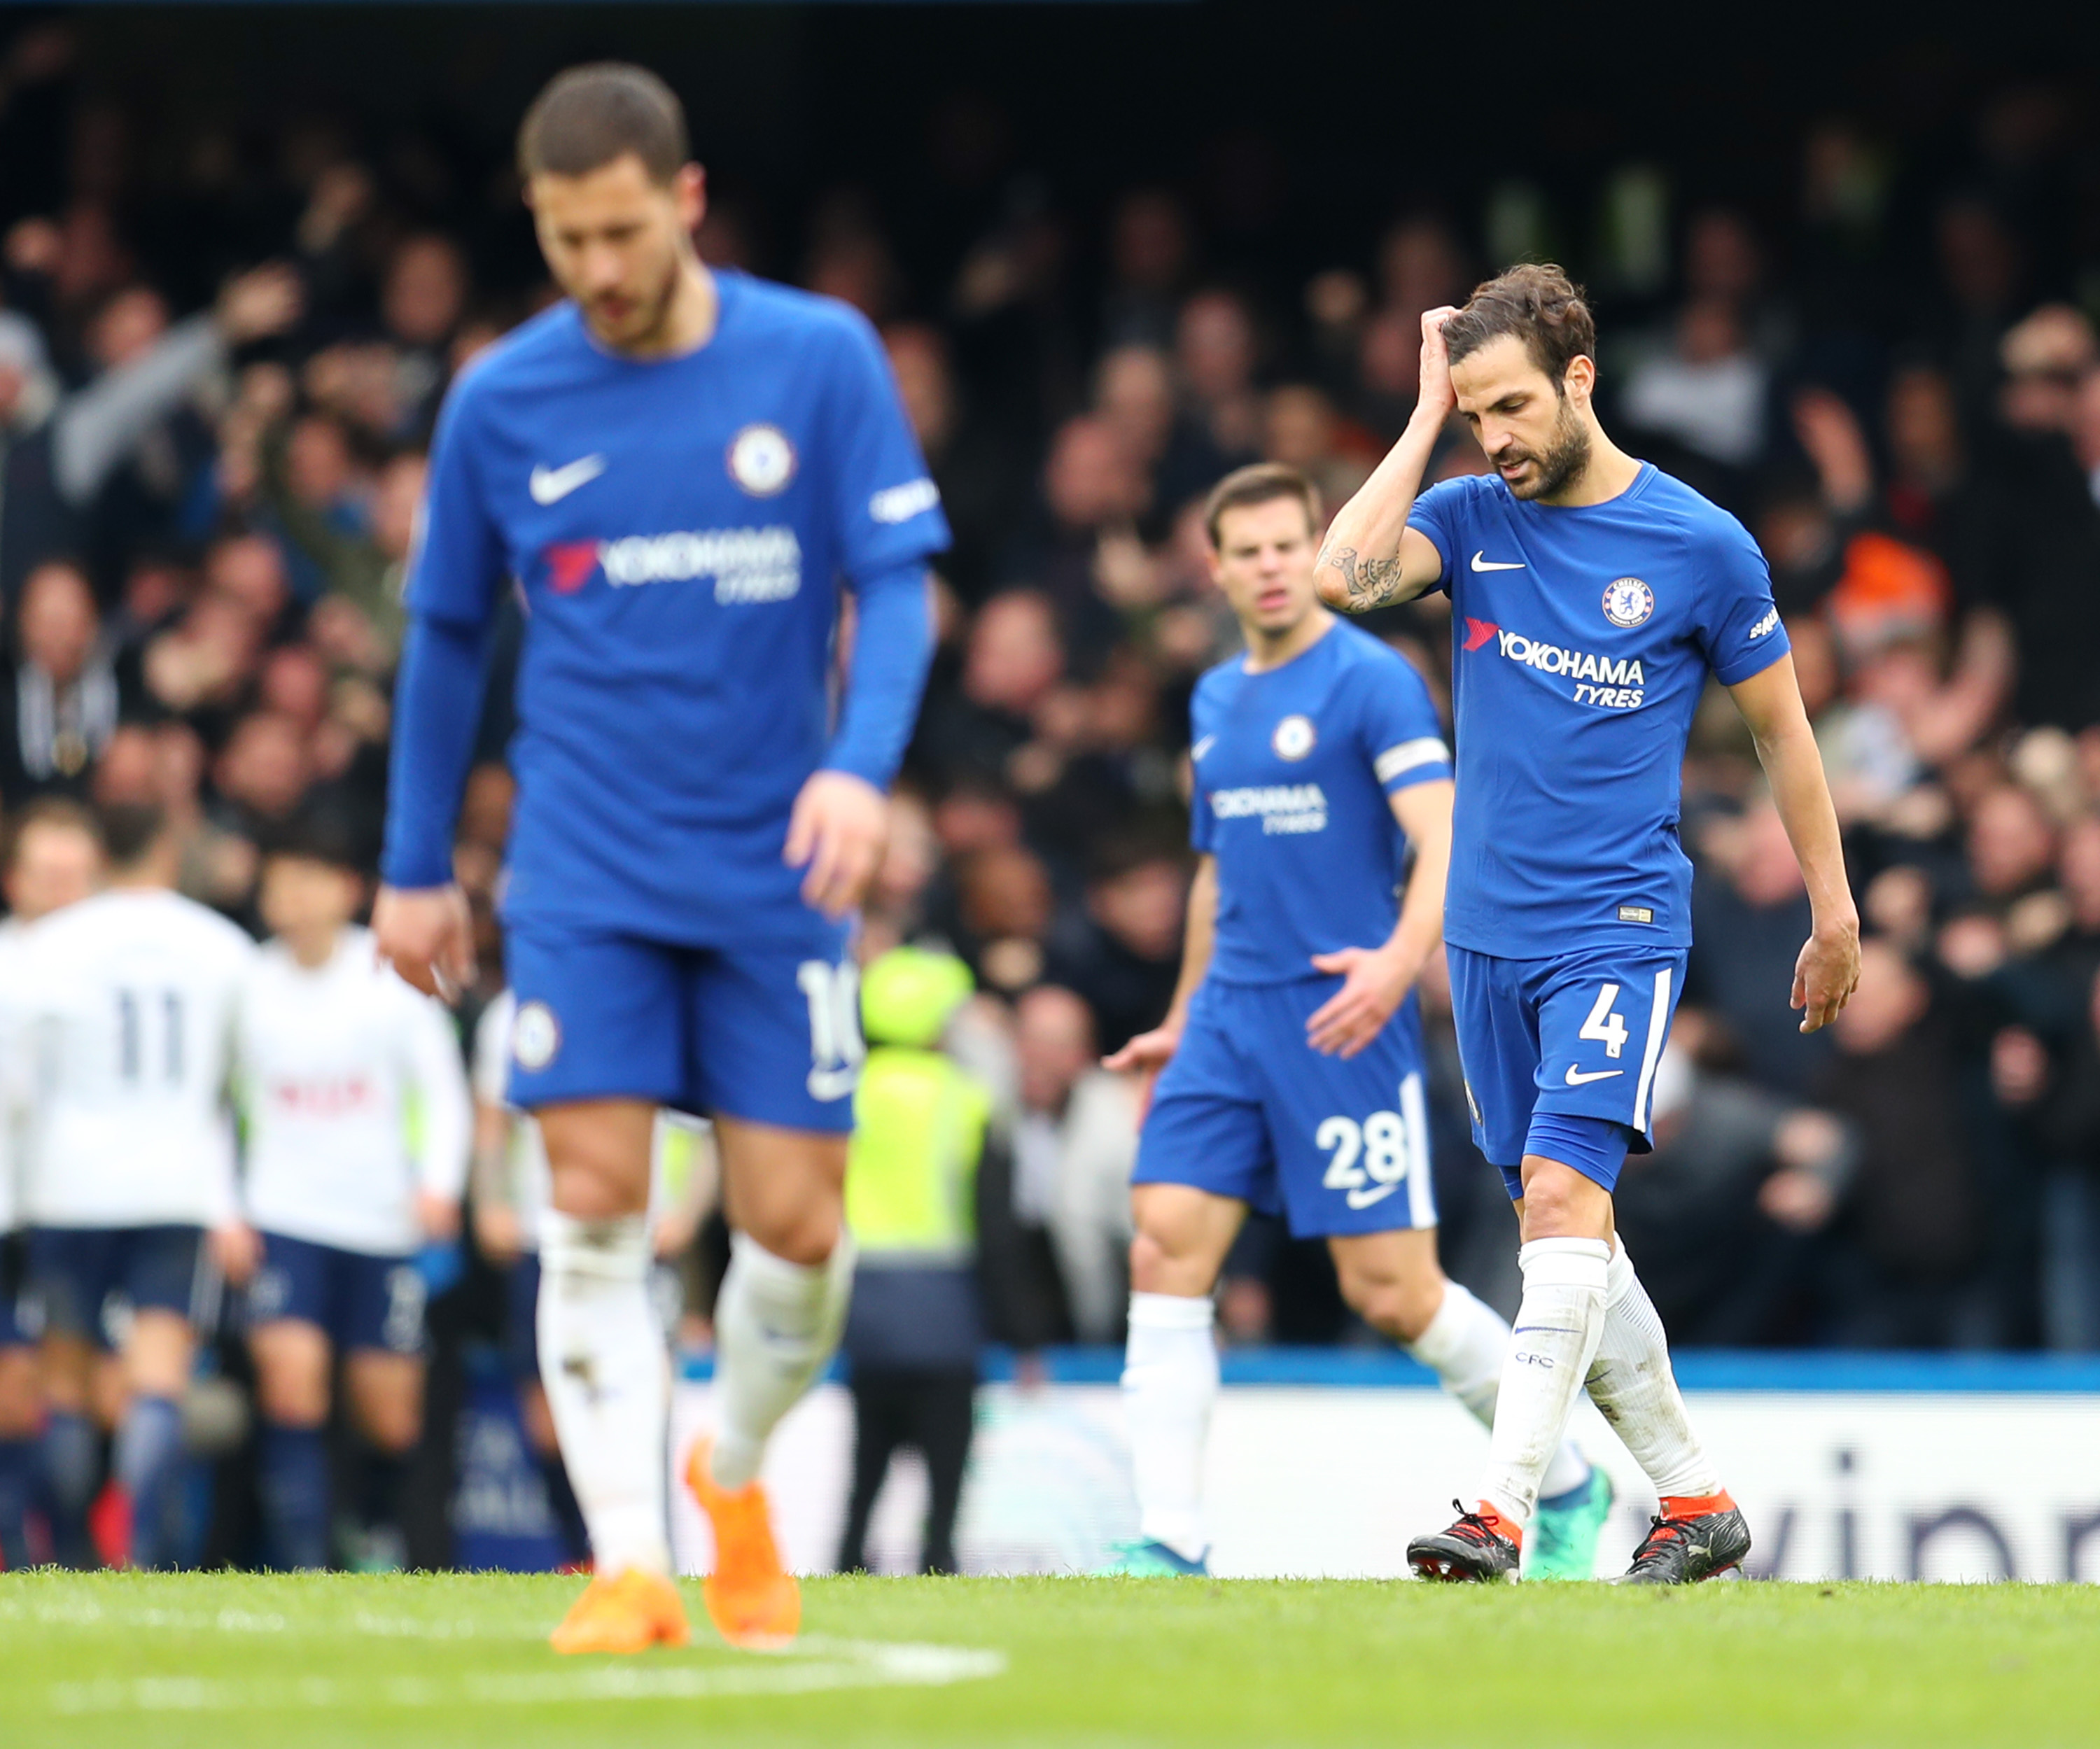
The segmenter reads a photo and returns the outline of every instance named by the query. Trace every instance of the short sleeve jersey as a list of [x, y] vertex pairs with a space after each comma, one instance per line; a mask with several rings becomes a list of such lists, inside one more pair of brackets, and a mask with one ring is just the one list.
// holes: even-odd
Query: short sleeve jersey
[[1452, 773], [1441, 725], [1427, 685], [1401, 655], [1357, 628], [1337, 623], [1312, 646], [1280, 667], [1251, 673], [1238, 656], [1206, 672], [1192, 697], [1192, 843], [1215, 858], [1220, 892], [1210, 976], [1227, 983], [1271, 984], [1317, 976], [1313, 954], [1383, 943], [1396, 926], [1408, 844], [1391, 811], [1392, 792]]
[[1681, 769], [1692, 722], [1709, 674], [1731, 685], [1760, 672], [1789, 650], [1763, 557], [1741, 523], [1675, 479], [1645, 463], [1629, 490], [1603, 504], [1565, 508], [1517, 500], [1498, 477], [1464, 478], [1436, 485], [1417, 499], [1410, 522], [1436, 546], [1454, 606], [1454, 707], [1458, 784], [1445, 939], [1476, 953], [1537, 959], [1598, 945], [1689, 945], [1691, 866], [1679, 843]]
[[862, 316], [835, 302], [718, 270], [719, 322], [707, 344], [680, 357], [638, 362], [593, 342], [573, 304], [558, 305], [494, 346], [454, 385], [438, 425], [425, 516], [407, 587], [412, 614], [474, 629], [487, 624], [509, 579], [528, 610], [511, 761], [519, 782], [505, 912], [704, 946], [739, 941], [800, 945], [820, 922], [798, 898], [801, 874], [780, 860], [792, 801], [824, 756], [832, 725], [832, 665], [841, 579], [866, 579], [925, 559], [949, 544], [946, 522], [876, 336]]
[[25, 932], [15, 964], [17, 1015], [36, 1060], [32, 1072], [35, 1112], [22, 1209], [27, 1224], [64, 1227], [127, 1227], [168, 1223], [218, 1224], [233, 1216], [234, 1124], [227, 1095], [237, 995], [257, 949], [245, 932], [213, 911], [169, 891], [128, 889], [106, 892], [52, 914]]

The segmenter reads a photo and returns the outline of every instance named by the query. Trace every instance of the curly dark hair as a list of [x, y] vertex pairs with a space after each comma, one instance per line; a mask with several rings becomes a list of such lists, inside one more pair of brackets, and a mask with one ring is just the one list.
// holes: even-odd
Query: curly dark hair
[[1498, 337], [1513, 334], [1522, 340], [1533, 360], [1561, 392], [1568, 366], [1577, 356], [1595, 357], [1595, 324], [1582, 290], [1559, 265], [1521, 264], [1476, 287], [1464, 307], [1445, 322], [1442, 332], [1449, 360], [1454, 364]]

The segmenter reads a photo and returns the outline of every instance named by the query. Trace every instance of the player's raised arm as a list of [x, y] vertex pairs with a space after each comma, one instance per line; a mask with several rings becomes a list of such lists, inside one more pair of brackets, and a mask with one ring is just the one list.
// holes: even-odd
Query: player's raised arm
[[1859, 981], [1860, 958], [1859, 919], [1846, 873], [1840, 831], [1816, 742], [1802, 703], [1790, 654], [1783, 656], [1752, 676], [1731, 686], [1730, 692], [1750, 730], [1774, 800], [1799, 862], [1811, 902], [1812, 931], [1798, 959], [1790, 1006], [1804, 1012], [1799, 1030], [1810, 1033], [1829, 1024], [1846, 1005]]
[[1433, 587], [1440, 578], [1444, 563], [1433, 542], [1407, 523], [1434, 446], [1455, 404], [1441, 329], [1444, 321], [1456, 312], [1448, 306], [1424, 312], [1418, 403], [1404, 433], [1369, 478], [1333, 518], [1316, 563], [1316, 586], [1323, 603], [1340, 611], [1357, 613], [1414, 599]]

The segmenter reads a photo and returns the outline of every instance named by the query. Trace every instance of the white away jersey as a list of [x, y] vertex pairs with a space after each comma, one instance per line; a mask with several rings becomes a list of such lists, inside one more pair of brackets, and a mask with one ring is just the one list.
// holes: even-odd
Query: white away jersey
[[234, 1217], [233, 1128], [227, 1093], [233, 1015], [240, 982], [256, 952], [246, 933], [210, 910], [166, 890], [121, 889], [99, 894], [49, 916], [25, 932], [16, 965], [15, 1034], [24, 1051], [32, 1114], [20, 1211], [26, 1224], [73, 1227], [222, 1223]]
[[456, 1200], [464, 1189], [470, 1138], [470, 1098], [455, 1033], [446, 1011], [377, 962], [373, 937], [364, 929], [346, 929], [327, 964], [308, 971], [278, 941], [258, 953], [242, 985], [237, 1037], [237, 1069], [247, 1119], [247, 1150], [242, 1198], [246, 1219], [262, 1231], [374, 1255], [408, 1255], [422, 1243], [412, 1196], [418, 1187]]

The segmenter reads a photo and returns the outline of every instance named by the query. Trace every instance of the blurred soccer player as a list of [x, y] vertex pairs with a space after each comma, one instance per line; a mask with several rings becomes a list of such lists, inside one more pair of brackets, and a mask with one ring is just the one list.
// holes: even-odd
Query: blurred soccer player
[[[0, 1566], [15, 1570], [29, 1563], [25, 1518], [37, 1479], [37, 1437], [44, 1421], [42, 1389], [33, 1337], [19, 1315], [22, 1291], [18, 1183], [27, 1111], [18, 1098], [20, 1063], [0, 1060]], [[0, 1022], [20, 985], [19, 954], [27, 928], [38, 919], [90, 896], [100, 877], [100, 835], [91, 815], [71, 802], [48, 801], [32, 804], [13, 826], [1, 878], [10, 915], [0, 926]], [[8, 1052], [8, 1042], [0, 1038], [0, 1052]]]
[[247, 1311], [262, 1412], [261, 1494], [274, 1557], [284, 1566], [317, 1569], [331, 1564], [333, 1519], [326, 1429], [338, 1359], [353, 1419], [375, 1455], [384, 1539], [399, 1540], [399, 1478], [422, 1429], [426, 1287], [414, 1255], [425, 1243], [454, 1236], [468, 1162], [470, 1104], [457, 1038], [446, 1011], [378, 963], [369, 932], [352, 925], [367, 892], [352, 839], [332, 822], [316, 818], [289, 832], [265, 857], [258, 896], [271, 934], [241, 989], [236, 1057], [248, 1125], [241, 1198], [247, 1244], [228, 1273], [247, 1280]]
[[[1124, 1390], [1140, 1515], [1140, 1540], [1122, 1550], [1117, 1571], [1202, 1572], [1207, 1553], [1199, 1485], [1208, 1417], [1219, 1383], [1211, 1293], [1249, 1206], [1285, 1215], [1294, 1236], [1326, 1237], [1345, 1301], [1431, 1368], [1466, 1408], [1490, 1425], [1511, 1333], [1501, 1317], [1440, 1270], [1415, 980], [1438, 941], [1451, 835], [1451, 760], [1427, 685], [1401, 655], [1334, 619], [1314, 593], [1317, 493], [1295, 469], [1263, 464], [1233, 474], [1215, 487], [1207, 509], [1212, 573], [1238, 619], [1248, 648], [1202, 677], [1192, 700], [1193, 839], [1202, 858], [1191, 895], [1183, 968], [1169, 1019], [1108, 1060], [1109, 1068], [1158, 1073], [1133, 1175], [1132, 1289]], [[1548, 1484], [1547, 1535], [1533, 1558], [1538, 1575], [1589, 1577], [1611, 1491], [1571, 1446], [1560, 1447]]]
[[[685, 1469], [715, 1531], [708, 1613], [733, 1641], [780, 1640], [799, 1624], [799, 1591], [779, 1559], [758, 1474], [767, 1438], [835, 1348], [851, 1280], [840, 1191], [860, 1045], [848, 921], [880, 853], [887, 800], [931, 658], [926, 557], [946, 544], [946, 527], [872, 329], [844, 306], [704, 266], [691, 241], [705, 201], [676, 98], [640, 68], [604, 64], [565, 73], [538, 98], [521, 128], [519, 159], [543, 253], [568, 298], [490, 350], [456, 385], [439, 425], [398, 694], [389, 839], [376, 925], [383, 950], [421, 988], [463, 984], [470, 968], [466, 907], [451, 881], [450, 841], [483, 688], [483, 654], [500, 593], [514, 577], [529, 607], [513, 760], [520, 788], [504, 908], [515, 1016], [510, 1096], [539, 1117], [554, 1178], [538, 1317], [544, 1382], [597, 1560], [597, 1579], [554, 1637], [558, 1650], [636, 1651], [688, 1632], [668, 1568], [663, 1482], [668, 1369], [647, 1297], [649, 1156], [659, 1107], [713, 1114], [736, 1244], [717, 1309], [717, 1431]], [[835, 725], [830, 688], [842, 579], [858, 605], [849, 678]]]
[[227, 1098], [230, 1042], [237, 989], [255, 951], [247, 935], [216, 914], [173, 892], [178, 848], [157, 808], [130, 805], [108, 809], [102, 821], [110, 877], [107, 889], [42, 920], [26, 936], [19, 958], [19, 1008], [32, 1048], [33, 1130], [24, 1189], [32, 1291], [40, 1307], [49, 1412], [44, 1442], [55, 1548], [61, 1561], [86, 1561], [86, 1517], [96, 1483], [99, 1438], [90, 1416], [90, 1377], [97, 1346], [119, 1350], [125, 1400], [116, 1430], [113, 1469], [130, 1513], [130, 1558], [141, 1568], [165, 1565], [175, 1554], [171, 1509], [182, 1448], [180, 1403], [189, 1381], [195, 1343], [192, 1311], [205, 1231], [222, 1244], [234, 1225], [233, 1126]]
[[[1405, 434], [1330, 527], [1319, 560], [1321, 596], [1352, 612], [1445, 588], [1453, 597], [1458, 782], [1445, 934], [1460, 1046], [1479, 1146], [1501, 1169], [1520, 1217], [1524, 1290], [1477, 1510], [1410, 1546], [1411, 1562], [1427, 1575], [1480, 1579], [1509, 1574], [1578, 1390], [1586, 1387], [1658, 1490], [1661, 1509], [1626, 1578], [1649, 1584], [1696, 1581], [1739, 1566], [1751, 1545], [1748, 1529], [1689, 1427], [1656, 1311], [1613, 1230], [1612, 1193], [1627, 1152], [1648, 1150], [1653, 1078], [1681, 989], [1688, 945], [1690, 867], [1679, 844], [1679, 776], [1692, 719], [1710, 673], [1729, 689], [1750, 730], [1813, 901], [1813, 931], [1798, 961], [1791, 1000], [1812, 1032], [1842, 1010], [1858, 979], [1859, 935], [1834, 815], [1762, 554], [1736, 519], [1610, 442], [1593, 410], [1595, 324], [1579, 293], [1557, 267], [1520, 267], [1479, 288], [1465, 309], [1425, 314], [1418, 404]], [[1497, 471], [1417, 491], [1432, 447], [1455, 406]]]

